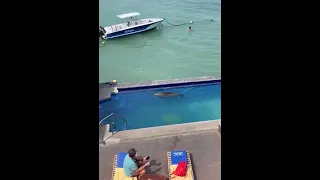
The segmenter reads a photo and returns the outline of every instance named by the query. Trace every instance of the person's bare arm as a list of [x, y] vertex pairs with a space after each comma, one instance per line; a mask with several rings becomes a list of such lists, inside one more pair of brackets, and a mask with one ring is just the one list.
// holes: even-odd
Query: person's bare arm
[[130, 176], [133, 177], [139, 176], [140, 172], [145, 169], [146, 165], [144, 165], [134, 171], [132, 175]]

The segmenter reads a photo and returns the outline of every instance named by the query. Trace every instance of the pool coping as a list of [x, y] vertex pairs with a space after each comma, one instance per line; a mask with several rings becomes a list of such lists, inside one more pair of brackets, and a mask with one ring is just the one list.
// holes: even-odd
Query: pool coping
[[110, 100], [112, 95], [118, 93], [118, 90], [123, 92], [124, 91], [130, 91], [137, 90], [154, 88], [169, 87], [188, 85], [192, 85], [192, 84], [196, 85], [212, 83], [217, 82], [221, 82], [221, 77], [219, 76], [204, 76], [200, 77], [188, 78], [178, 79], [158, 80], [144, 81], [129, 83], [117, 83], [116, 87], [116, 93], [109, 87], [105, 85], [110, 83], [111, 82], [99, 83], [99, 103], [101, 103], [105, 101]]
[[135, 141], [139, 140], [146, 139], [160, 138], [166, 136], [183, 135], [192, 133], [196, 133], [215, 130], [218, 134], [219, 124], [221, 124], [221, 119], [217, 119], [215, 120], [210, 120], [194, 122], [190, 123], [176, 124], [163, 126], [159, 126], [146, 128], [137, 129], [121, 131], [108, 138], [105, 142], [105, 145], [109, 145], [121, 143], [126, 142]]
[[203, 76], [201, 77], [186, 78], [178, 79], [158, 80], [144, 81], [129, 83], [118, 83], [117, 86], [118, 90], [128, 90], [143, 89], [161, 87], [166, 87], [183, 85], [202, 84], [203, 84], [222, 81], [220, 76]]

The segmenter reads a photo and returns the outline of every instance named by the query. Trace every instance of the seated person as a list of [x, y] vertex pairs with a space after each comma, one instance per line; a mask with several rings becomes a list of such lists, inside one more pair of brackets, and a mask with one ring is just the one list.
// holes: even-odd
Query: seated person
[[124, 159], [123, 166], [125, 176], [132, 177], [138, 177], [139, 180], [143, 174], [144, 175], [146, 172], [145, 167], [149, 166], [150, 164], [150, 162], [146, 162], [143, 166], [143, 161], [146, 160], [147, 157], [143, 158], [140, 156], [136, 156], [136, 150], [133, 148], [131, 148], [128, 152]]

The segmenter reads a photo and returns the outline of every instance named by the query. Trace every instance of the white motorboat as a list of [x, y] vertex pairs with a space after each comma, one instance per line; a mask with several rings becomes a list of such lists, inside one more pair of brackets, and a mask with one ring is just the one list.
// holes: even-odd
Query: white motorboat
[[99, 27], [99, 36], [103, 39], [110, 39], [119, 37], [138, 33], [154, 29], [161, 25], [161, 23], [165, 20], [162, 18], [138, 19], [137, 17], [141, 14], [137, 12], [134, 12], [130, 13], [118, 15], [116, 16], [120, 18], [125, 22], [106, 27]]

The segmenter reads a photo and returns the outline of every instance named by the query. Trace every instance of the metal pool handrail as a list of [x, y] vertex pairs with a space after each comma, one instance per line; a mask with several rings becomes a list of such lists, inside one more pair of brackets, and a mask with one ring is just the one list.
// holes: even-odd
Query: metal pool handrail
[[99, 125], [103, 123], [102, 122], [109, 118], [109, 117], [113, 117], [112, 116], [114, 117], [117, 116], [118, 117], [125, 122], [125, 128], [127, 128], [127, 120], [126, 120], [119, 115], [114, 113], [112, 113], [110, 114], [104, 118], [99, 122]]
[[111, 114], [110, 114], [104, 118], [99, 122], [99, 125], [101, 125], [103, 121], [114, 115], [112, 112]]
[[[115, 126], [113, 125], [117, 124], [115, 122], [115, 118], [116, 116], [121, 117], [119, 118], [125, 122], [125, 129], [127, 129], [127, 121], [125, 119], [118, 115], [114, 113], [110, 113], [110, 114], [101, 120], [100, 120], [99, 124], [100, 126], [104, 124], [102, 124], [105, 120], [109, 120], [107, 119], [111, 118], [111, 122], [110, 126], [112, 135], [111, 136], [106, 139], [108, 139], [116, 133], [116, 128], [114, 128]], [[101, 141], [102, 139], [102, 144], [105, 145], [104, 136], [104, 135], [100, 138], [102, 138]]]
[[117, 116], [118, 117], [123, 121], [125, 122], [125, 129], [127, 129], [127, 120], [124, 119], [124, 118], [117, 114], [113, 113], [112, 112], [113, 116]]
[[100, 108], [106, 111], [106, 112], [110, 112], [108, 110], [101, 106], [99, 106], [99, 110]]
[[[127, 120], [126, 120], [119, 115], [114, 113], [112, 113], [110, 114], [104, 118], [99, 122], [99, 124], [100, 126], [102, 122], [110, 117], [113, 117], [113, 122], [111, 123], [115, 123], [114, 118], [115, 117], [117, 116], [118, 117], [123, 121], [125, 122], [125, 129], [127, 129]], [[101, 108], [106, 111], [108, 112], [106, 109], [101, 106], [99, 106], [99, 110]], [[112, 128], [112, 132], [115, 132], [113, 130]]]

